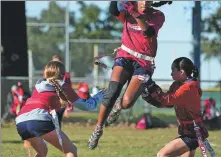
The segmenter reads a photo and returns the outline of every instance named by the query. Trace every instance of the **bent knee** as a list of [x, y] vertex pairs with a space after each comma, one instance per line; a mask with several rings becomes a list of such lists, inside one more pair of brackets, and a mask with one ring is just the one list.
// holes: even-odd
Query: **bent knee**
[[46, 146], [44, 149], [44, 153], [46, 157], [48, 152], [48, 147]]
[[38, 153], [40, 157], [46, 157], [48, 152], [48, 148], [45, 142], [44, 144], [45, 146], [42, 150], [41, 148], [41, 152], [37, 152], [37, 155]]
[[110, 108], [112, 108], [116, 99], [118, 98], [122, 89], [123, 85], [118, 82], [112, 81], [109, 84], [108, 88], [104, 91], [103, 96], [102, 104], [107, 107]]
[[164, 152], [160, 151], [157, 153], [157, 157], [166, 157], [167, 156]]
[[41, 152], [36, 152], [35, 156], [38, 157], [46, 157], [48, 152], [48, 148], [45, 148], [44, 150], [43, 148]]
[[125, 95], [122, 100], [122, 105], [121, 105], [123, 109], [127, 109], [131, 107], [133, 105], [133, 101], [132, 97], [127, 96]]

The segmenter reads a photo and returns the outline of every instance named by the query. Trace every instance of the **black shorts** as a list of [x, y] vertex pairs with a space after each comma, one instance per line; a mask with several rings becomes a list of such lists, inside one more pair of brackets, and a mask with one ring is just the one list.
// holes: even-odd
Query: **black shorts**
[[176, 138], [181, 138], [188, 147], [190, 150], [190, 151], [194, 150], [199, 146], [198, 143], [197, 138], [195, 137], [191, 137], [184, 135], [178, 137]]
[[22, 140], [24, 140], [35, 137], [39, 137], [52, 131], [56, 128], [55, 127], [52, 121], [47, 121], [33, 120], [29, 120], [31, 121], [27, 121], [19, 123], [16, 125], [17, 129], [19, 135], [21, 136]]
[[138, 62], [132, 60], [126, 59], [122, 57], [115, 59], [114, 66], [112, 67], [116, 66], [120, 66], [127, 70], [131, 75], [131, 76], [138, 75], [144, 75], [148, 74], [148, 75], [152, 76], [152, 74], [153, 72], [146, 69], [138, 64]]

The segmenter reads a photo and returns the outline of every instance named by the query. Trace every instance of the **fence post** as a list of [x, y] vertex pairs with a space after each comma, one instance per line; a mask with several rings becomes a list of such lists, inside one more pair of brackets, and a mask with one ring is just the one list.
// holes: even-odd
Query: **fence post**
[[30, 50], [28, 50], [28, 69], [29, 83], [29, 92], [32, 92], [33, 82], [33, 60], [32, 51]]
[[[98, 81], [97, 83], [98, 79], [98, 66], [94, 64], [92, 65], [94, 65], [93, 68], [93, 77], [94, 81], [93, 82], [93, 86], [97, 86]], [[94, 57], [98, 56], [98, 45], [96, 44], [95, 43], [93, 49], [94, 47]]]
[[70, 62], [71, 64], [70, 60], [71, 60], [69, 48], [69, 7], [70, 3], [68, 0], [67, 2], [65, 14], [65, 63], [66, 71], [69, 72], [70, 72], [70, 66], [71, 68]]
[[220, 107], [219, 111], [221, 112], [221, 81], [220, 79], [219, 84], [220, 96]]
[[[221, 79], [219, 82], [220, 96], [220, 106], [219, 113], [221, 113]], [[221, 129], [221, 115], [219, 115], [219, 119], [220, 123], [219, 121], [220, 125], [220, 131]]]

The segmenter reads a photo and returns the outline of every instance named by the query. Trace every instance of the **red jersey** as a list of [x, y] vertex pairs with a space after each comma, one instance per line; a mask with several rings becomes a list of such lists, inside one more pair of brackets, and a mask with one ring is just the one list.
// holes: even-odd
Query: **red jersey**
[[[61, 105], [59, 99], [59, 98], [56, 93], [57, 92], [51, 91], [38, 92], [35, 88], [34, 90], [31, 97], [27, 100], [25, 104], [19, 113], [18, 116], [22, 114], [38, 108], [43, 109], [49, 112], [54, 109], [57, 111], [60, 109]], [[69, 84], [65, 83], [62, 87], [62, 88], [66, 94], [69, 100], [72, 102], [76, 101], [79, 98], [77, 94], [76, 94], [72, 88], [70, 88]]]
[[21, 88], [17, 88], [17, 89], [16, 91], [12, 91], [13, 99], [13, 103], [11, 108], [11, 112], [15, 115], [17, 115], [18, 111], [20, 111], [20, 109], [24, 106], [25, 102], [23, 99], [24, 95], [24, 90]]
[[204, 107], [204, 114], [205, 114], [204, 118], [208, 119], [212, 119], [216, 117], [216, 106], [215, 108], [216, 103], [215, 100], [214, 100], [210, 98], [211, 99], [206, 100], [205, 99], [203, 103]]
[[72, 86], [71, 81], [71, 77], [69, 73], [67, 72], [65, 72], [64, 79], [63, 77], [64, 82], [70, 85], [71, 88]]
[[[18, 114], [18, 115], [15, 120], [16, 120], [16, 125], [19, 123], [27, 121], [35, 120], [44, 121], [51, 121], [53, 118], [51, 114], [49, 113], [53, 110], [54, 110], [58, 111], [60, 109], [61, 105], [60, 101], [55, 89], [51, 83], [47, 80], [43, 78], [38, 80], [35, 86], [35, 88], [32, 95], [26, 102], [24, 106]], [[86, 111], [95, 109], [99, 100], [102, 99], [102, 93], [98, 93], [96, 97], [91, 97], [87, 100], [82, 100], [84, 99], [79, 98], [75, 91], [69, 86], [71, 85], [67, 83], [63, 80], [57, 80], [57, 82], [65, 93], [67, 97], [67, 99], [72, 103], [68, 105], [73, 105], [73, 102], [76, 106], [78, 108]]]
[[[195, 132], [194, 130], [192, 121], [197, 119], [200, 121], [197, 121], [197, 122], [201, 129], [201, 133], [204, 137], [208, 137], [208, 133], [201, 119], [202, 119], [201, 108], [200, 102], [200, 98], [202, 94], [202, 90], [201, 90], [199, 85], [199, 81], [194, 81], [190, 80], [183, 83], [174, 82], [170, 87], [169, 91], [167, 93], [163, 93], [158, 97], [160, 102], [165, 105], [168, 106], [174, 106], [176, 114], [179, 124], [179, 131], [178, 131], [180, 135], [186, 134], [190, 135], [195, 136]], [[192, 124], [184, 124], [184, 122], [188, 122], [187, 121]]]
[[175, 82], [172, 84], [168, 92], [163, 94], [162, 95], [160, 99], [161, 103], [167, 105], [171, 105], [175, 107], [175, 109], [178, 119], [183, 120], [192, 120], [201, 117], [201, 112], [200, 99], [202, 92], [199, 86], [199, 82], [197, 81], [188, 81], [181, 84]]
[[215, 107], [216, 103], [215, 100], [211, 99], [207, 99], [209, 100], [204, 100], [204, 102], [203, 102], [206, 112], [208, 112], [206, 111], [211, 112], [209, 110], [213, 107]]
[[[155, 36], [150, 38], [146, 38], [143, 34], [143, 32], [140, 27], [132, 16], [128, 14], [125, 18], [124, 26], [122, 36], [122, 44], [128, 48], [132, 50], [151, 57], [155, 57], [156, 56], [157, 44], [157, 35], [159, 30], [162, 26], [165, 20], [165, 16], [162, 12], [158, 10], [152, 9], [152, 12], [144, 14], [145, 17], [146, 15], [146, 23], [151, 26], [155, 29], [156, 34]], [[143, 59], [136, 58], [136, 57], [132, 55], [121, 49], [119, 49], [116, 58], [121, 57], [122, 57], [137, 61], [142, 67], [147, 67], [150, 62]]]

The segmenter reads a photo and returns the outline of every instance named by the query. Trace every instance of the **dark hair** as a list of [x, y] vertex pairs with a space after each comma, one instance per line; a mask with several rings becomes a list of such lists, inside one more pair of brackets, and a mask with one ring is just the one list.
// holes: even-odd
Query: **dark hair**
[[179, 57], [181, 58], [178, 58], [173, 61], [173, 65], [179, 70], [181, 70], [181, 69], [185, 71], [185, 72], [188, 77], [192, 77], [193, 80], [198, 80], [199, 75], [198, 70], [198, 69], [189, 58], [183, 57]]
[[[170, 4], [168, 5], [172, 4], [172, 1], [158, 1], [160, 2], [155, 2], [150, 6], [155, 7], [159, 7], [166, 4]], [[136, 1], [128, 1], [131, 2], [133, 5], [136, 4], [138, 0]]]
[[168, 3], [169, 5], [172, 4], [172, 1], [161, 1], [159, 2], [155, 2], [150, 6], [155, 7], [159, 7]]

